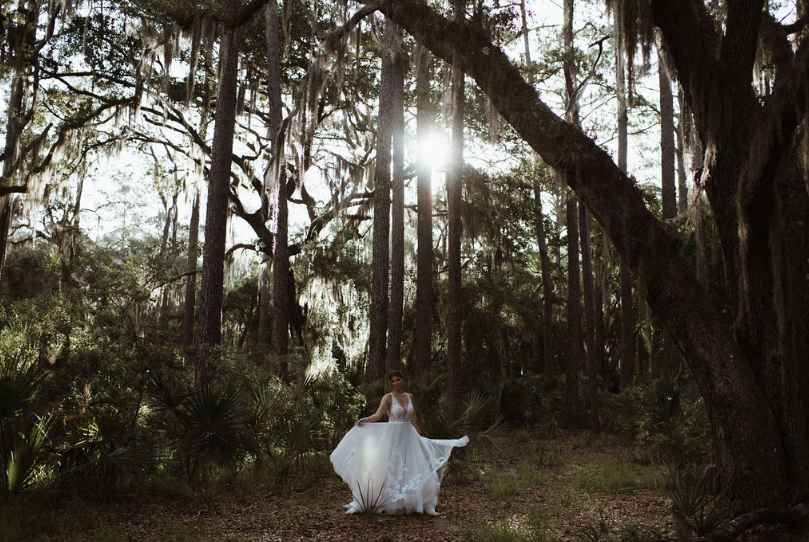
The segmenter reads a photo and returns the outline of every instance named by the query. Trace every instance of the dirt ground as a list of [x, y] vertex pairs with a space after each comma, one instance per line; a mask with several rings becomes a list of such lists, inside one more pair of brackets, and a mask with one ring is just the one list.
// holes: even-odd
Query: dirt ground
[[[39, 521], [27, 522], [21, 540], [43, 541], [134, 542], [260, 541], [264, 542], [329, 541], [340, 542], [473, 541], [475, 528], [504, 521], [517, 528], [526, 521], [527, 514], [538, 512], [545, 516], [550, 540], [605, 540], [624, 525], [653, 526], [672, 533], [671, 503], [655, 482], [659, 468], [633, 464], [631, 451], [619, 437], [609, 435], [582, 439], [582, 434], [560, 431], [552, 435], [509, 434], [501, 448], [489, 451], [469, 450], [463, 460], [467, 465], [445, 478], [439, 497], [438, 517], [422, 515], [370, 517], [344, 514], [343, 505], [351, 499], [348, 487], [333, 474], [299, 488], [283, 490], [269, 486], [221, 492], [210, 498], [203, 493], [192, 497], [157, 495], [147, 491], [138, 491], [104, 504], [92, 501], [55, 501], [39, 508]], [[589, 480], [594, 464], [621, 464], [637, 482], [616, 491], [605, 491]], [[488, 483], [494, 470], [518, 480], [518, 493], [510, 499], [497, 499]]]

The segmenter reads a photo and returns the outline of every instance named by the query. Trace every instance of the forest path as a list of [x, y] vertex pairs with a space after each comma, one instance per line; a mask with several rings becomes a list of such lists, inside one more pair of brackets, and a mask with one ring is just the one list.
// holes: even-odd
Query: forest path
[[[281, 542], [314, 541], [357, 542], [443, 541], [472, 541], [475, 527], [506, 520], [513, 526], [523, 524], [532, 510], [546, 516], [551, 541], [573, 541], [588, 533], [606, 540], [608, 531], [615, 532], [624, 525], [645, 525], [671, 530], [670, 502], [661, 489], [653, 487], [660, 483], [659, 466], [642, 466], [632, 461], [632, 452], [621, 439], [611, 434], [592, 439], [586, 433], [560, 432], [528, 438], [526, 433], [510, 432], [501, 448], [482, 453], [462, 471], [446, 476], [439, 496], [438, 517], [422, 515], [370, 517], [344, 514], [343, 504], [351, 500], [348, 488], [333, 474], [303, 489], [283, 492], [263, 491], [259, 485], [208, 497], [203, 494], [194, 499], [143, 494], [120, 498], [109, 504], [82, 503], [81, 516], [89, 518], [68, 535], [39, 536], [31, 540], [135, 541], [164, 542], [241, 541]], [[42, 512], [56, 525], [61, 514], [74, 514], [70, 524], [75, 524], [76, 503], [63, 510], [52, 508]], [[493, 487], [499, 481], [510, 499], [496, 498]], [[603, 473], [614, 478], [616, 468], [624, 481], [604, 482]], [[605, 483], [624, 485], [624, 489], [605, 491]]]

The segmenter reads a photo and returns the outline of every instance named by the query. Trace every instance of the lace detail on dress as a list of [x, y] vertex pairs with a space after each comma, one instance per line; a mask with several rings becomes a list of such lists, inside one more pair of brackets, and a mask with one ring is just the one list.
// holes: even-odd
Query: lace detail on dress
[[407, 402], [407, 406], [403, 407], [397, 398], [391, 393], [391, 399], [392, 403], [390, 412], [389, 413], [389, 421], [394, 422], [410, 422], [414, 409], [410, 395], [411, 394], [405, 394], [405, 399]]

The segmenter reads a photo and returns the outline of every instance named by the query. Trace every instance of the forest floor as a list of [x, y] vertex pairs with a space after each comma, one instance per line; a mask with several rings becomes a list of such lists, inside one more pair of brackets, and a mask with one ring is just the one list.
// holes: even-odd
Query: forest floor
[[539, 516], [548, 541], [619, 540], [618, 533], [630, 529], [653, 530], [661, 535], [672, 532], [671, 503], [662, 489], [661, 467], [634, 463], [631, 448], [618, 436], [567, 432], [529, 435], [524, 432], [509, 432], [502, 447], [487, 451], [469, 450], [462, 459], [466, 466], [449, 473], [442, 484], [437, 515], [382, 516], [346, 515], [342, 505], [350, 500], [349, 488], [333, 474], [325, 473], [322, 479], [282, 490], [259, 481], [226, 490], [199, 492], [193, 497], [178, 492], [138, 490], [102, 503], [95, 499], [49, 498], [10, 506], [0, 517], [0, 535], [15, 505], [22, 514], [36, 514], [21, 522], [20, 540], [42, 542], [85, 542], [146, 541], [150, 542], [275, 541], [395, 542], [404, 541], [471, 541], [484, 539], [486, 529], [520, 528]]

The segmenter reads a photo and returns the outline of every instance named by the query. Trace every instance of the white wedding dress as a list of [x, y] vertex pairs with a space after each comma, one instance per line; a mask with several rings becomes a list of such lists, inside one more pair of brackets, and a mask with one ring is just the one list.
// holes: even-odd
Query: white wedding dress
[[335, 470], [350, 487], [353, 495], [353, 501], [345, 507], [348, 514], [369, 509], [381, 514], [395, 514], [420, 513], [435, 514], [438, 493], [451, 451], [455, 447], [465, 446], [470, 440], [465, 436], [460, 439], [448, 440], [430, 439], [420, 436], [410, 421], [414, 410], [411, 397], [407, 393], [407, 407], [403, 406], [392, 396], [392, 405], [388, 423], [366, 423], [353, 427], [345, 436], [332, 453], [330, 458]]

